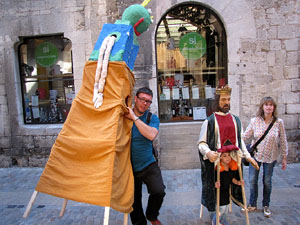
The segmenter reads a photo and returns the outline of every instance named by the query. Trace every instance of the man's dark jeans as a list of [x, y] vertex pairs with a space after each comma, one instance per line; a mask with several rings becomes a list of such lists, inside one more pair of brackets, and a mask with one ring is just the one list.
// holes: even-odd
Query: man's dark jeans
[[[163, 183], [161, 172], [157, 162], [154, 162], [147, 167], [141, 171], [134, 173], [134, 189], [135, 187], [134, 195], [134, 199], [133, 210], [130, 214], [131, 220], [133, 225], [146, 225], [147, 223], [146, 218], [151, 221], [156, 221], [165, 195], [165, 187]], [[146, 184], [149, 195], [148, 203], [146, 211], [146, 217], [145, 217], [142, 206], [142, 184], [144, 183]]]

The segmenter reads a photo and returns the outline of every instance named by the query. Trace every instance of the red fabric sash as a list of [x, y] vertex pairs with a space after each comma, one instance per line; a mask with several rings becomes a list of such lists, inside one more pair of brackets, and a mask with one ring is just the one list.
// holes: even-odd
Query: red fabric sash
[[[231, 115], [229, 114], [224, 116], [216, 114], [215, 114], [219, 127], [220, 138], [221, 144], [221, 148], [216, 151], [221, 152], [229, 152], [233, 150], [238, 150], [239, 148], [235, 145], [236, 143], [236, 135], [234, 123]], [[228, 145], [228, 144], [225, 145], [226, 142], [231, 144]]]

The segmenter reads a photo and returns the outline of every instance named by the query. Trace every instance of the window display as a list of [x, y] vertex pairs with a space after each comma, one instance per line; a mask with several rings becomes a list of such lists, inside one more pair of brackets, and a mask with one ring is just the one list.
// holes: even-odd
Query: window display
[[216, 86], [221, 86], [227, 84], [227, 50], [225, 29], [222, 23], [215, 13], [209, 9], [197, 3], [188, 3], [179, 5], [171, 9], [162, 19], [157, 29], [156, 36], [157, 77], [158, 81], [158, 96], [160, 120], [163, 122], [203, 120], [212, 113], [212, 108], [215, 90]]
[[72, 51], [71, 41], [60, 35], [59, 36], [43, 37], [37, 37], [23, 38], [22, 42], [19, 46], [19, 63], [21, 79], [23, 99], [24, 123], [29, 124], [54, 123], [63, 123], [66, 119], [75, 95], [72, 65]]

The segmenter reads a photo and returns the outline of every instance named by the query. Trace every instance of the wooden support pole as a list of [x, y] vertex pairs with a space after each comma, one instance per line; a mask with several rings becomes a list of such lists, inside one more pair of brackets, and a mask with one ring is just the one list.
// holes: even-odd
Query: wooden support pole
[[69, 200], [65, 199], [63, 201], [62, 209], [61, 207], [60, 215], [58, 216], [63, 217], [66, 207], [68, 201]]
[[[216, 224], [219, 225], [220, 211], [220, 188], [217, 188], [217, 199], [216, 214]], [[217, 182], [220, 183], [220, 158], [217, 165]]]
[[203, 205], [201, 203], [200, 210], [200, 220], [202, 218], [203, 214]]
[[23, 215], [23, 218], [27, 218], [27, 217], [29, 214], [34, 203], [39, 192], [35, 190], [33, 193], [29, 202]]
[[103, 225], [108, 225], [109, 223], [109, 217], [110, 207], [105, 207], [104, 217], [104, 221]]
[[240, 179], [241, 183], [242, 181], [242, 187], [241, 185], [242, 191], [243, 203], [244, 203], [243, 205], [245, 210], [246, 218], [247, 225], [250, 225], [249, 220], [248, 212], [247, 208], [246, 197], [245, 193], [244, 184], [243, 176], [241, 166], [241, 159], [237, 153], [238, 163], [238, 168]]
[[230, 193], [229, 196], [230, 196], [229, 201], [230, 201], [229, 206], [229, 212], [232, 212], [232, 205], [231, 192], [231, 188], [230, 186], [229, 193]]
[[127, 225], [128, 223], [128, 213], [124, 213], [124, 225]]

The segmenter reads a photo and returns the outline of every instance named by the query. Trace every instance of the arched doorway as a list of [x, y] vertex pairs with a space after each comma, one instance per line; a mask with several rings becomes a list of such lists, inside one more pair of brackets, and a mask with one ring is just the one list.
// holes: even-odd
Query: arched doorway
[[227, 72], [227, 55], [226, 34], [223, 23], [215, 12], [202, 4], [189, 2], [177, 5], [167, 11], [158, 24], [155, 37], [156, 45], [156, 52], [159, 113], [161, 122], [172, 122], [195, 121], [203, 120], [212, 113], [212, 104], [216, 87], [225, 85], [228, 81]]
[[213, 10], [199, 3], [193, 2], [189, 2], [179, 4], [169, 9], [162, 17], [158, 24], [155, 35], [156, 51], [157, 79], [158, 109], [161, 123], [160, 130], [160, 160], [162, 169], [191, 169], [200, 167], [197, 144], [202, 121], [212, 113], [212, 109], [214, 98], [214, 91], [216, 87], [221, 86], [228, 83], [228, 63], [226, 34], [224, 26], [221, 20]]

